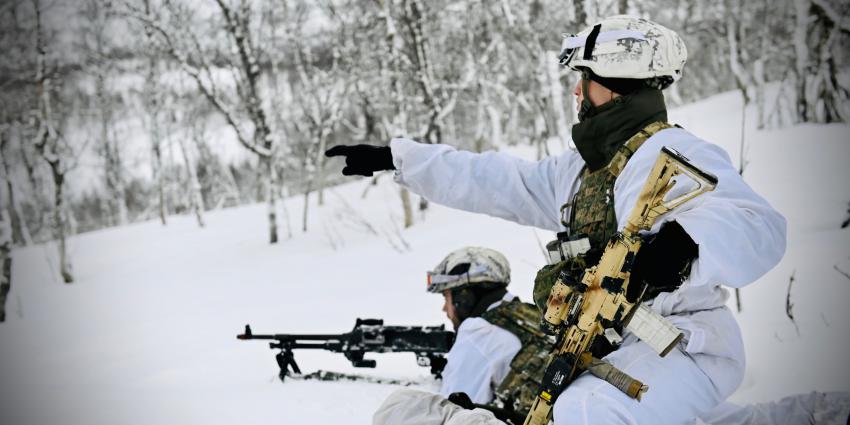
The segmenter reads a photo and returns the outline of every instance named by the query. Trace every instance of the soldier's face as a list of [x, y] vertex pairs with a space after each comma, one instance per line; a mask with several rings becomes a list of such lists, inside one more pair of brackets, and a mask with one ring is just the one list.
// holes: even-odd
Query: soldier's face
[[588, 93], [583, 93], [582, 86], [582, 80], [580, 77], [574, 88], [573, 94], [576, 96], [576, 111], [580, 110], [580, 106], [586, 95], [588, 99], [594, 106], [601, 106], [619, 95], [610, 90], [598, 83], [592, 80], [588, 81]]
[[451, 322], [454, 328], [457, 329], [460, 324], [460, 320], [457, 318], [455, 308], [452, 302], [451, 290], [443, 290], [444, 300], [444, 305], [442, 309], [445, 313], [447, 317]]

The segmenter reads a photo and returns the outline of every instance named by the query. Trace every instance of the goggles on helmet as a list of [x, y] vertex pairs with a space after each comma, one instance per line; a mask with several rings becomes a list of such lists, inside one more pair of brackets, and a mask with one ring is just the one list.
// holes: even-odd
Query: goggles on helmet
[[472, 283], [483, 282], [493, 280], [488, 276], [489, 268], [484, 265], [478, 265], [461, 274], [443, 274], [427, 271], [427, 284], [426, 291], [433, 293], [440, 293], [447, 289], [451, 289], [467, 285]]

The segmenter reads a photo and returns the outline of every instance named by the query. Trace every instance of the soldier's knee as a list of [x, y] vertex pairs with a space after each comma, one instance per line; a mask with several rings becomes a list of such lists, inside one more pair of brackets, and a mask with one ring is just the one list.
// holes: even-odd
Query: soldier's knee
[[556, 425], [637, 425], [637, 422], [627, 408], [616, 398], [605, 394], [604, 386], [599, 389], [576, 387], [570, 387], [559, 397], [554, 406], [553, 415]]
[[400, 389], [390, 394], [387, 398], [373, 415], [372, 425], [398, 425], [412, 423], [427, 425], [442, 425], [448, 417], [463, 409], [437, 394], [409, 389]]

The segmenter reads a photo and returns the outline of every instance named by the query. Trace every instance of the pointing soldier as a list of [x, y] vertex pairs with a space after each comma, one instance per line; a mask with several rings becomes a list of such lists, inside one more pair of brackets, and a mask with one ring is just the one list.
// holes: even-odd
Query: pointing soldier
[[[591, 249], [585, 259], [590, 265], [609, 237], [624, 226], [627, 216], [662, 147], [675, 148], [701, 168], [719, 178], [716, 189], [678, 207], [658, 220], [635, 259], [629, 287], [647, 286], [650, 307], [684, 332], [685, 340], [664, 358], [627, 332], [621, 346], [604, 359], [629, 375], [640, 378], [651, 388], [640, 402], [630, 398], [609, 384], [587, 373], [576, 378], [554, 403], [555, 424], [682, 424], [711, 410], [732, 393], [742, 381], [745, 367], [743, 344], [737, 323], [725, 304], [729, 293], [723, 286], [742, 287], [756, 280], [777, 264], [786, 250], [785, 219], [741, 179], [725, 150], [669, 123], [662, 90], [681, 78], [687, 54], [683, 40], [670, 29], [641, 18], [616, 15], [564, 40], [559, 62], [582, 74], [575, 88], [579, 120], [571, 132], [578, 152], [570, 151], [534, 162], [491, 151], [480, 154], [458, 151], [450, 146], [423, 144], [404, 138], [393, 139], [388, 146], [336, 146], [325, 154], [346, 156], [345, 175], [371, 175], [374, 171], [395, 169], [395, 181], [430, 200], [453, 208], [482, 213], [570, 235], [587, 235]], [[535, 302], [549, 295], [545, 278], [535, 283]]]

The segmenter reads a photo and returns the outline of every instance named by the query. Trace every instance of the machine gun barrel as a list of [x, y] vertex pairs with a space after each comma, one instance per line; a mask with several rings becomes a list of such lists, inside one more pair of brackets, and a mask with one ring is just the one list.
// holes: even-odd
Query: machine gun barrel
[[250, 325], [246, 325], [244, 333], [237, 335], [237, 339], [244, 340], [250, 340], [254, 339], [263, 340], [294, 341], [302, 340], [303, 341], [314, 341], [343, 340], [347, 338], [350, 334], [253, 334], [251, 330]]

